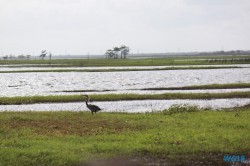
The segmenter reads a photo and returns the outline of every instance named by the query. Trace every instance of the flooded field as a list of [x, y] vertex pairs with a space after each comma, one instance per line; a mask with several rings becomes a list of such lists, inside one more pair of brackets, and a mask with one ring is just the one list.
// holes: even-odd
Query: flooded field
[[[250, 88], [229, 89], [189, 90], [141, 90], [146, 88], [173, 87], [178, 87], [198, 85], [237, 83], [245, 83], [250, 82], [250, 74], [249, 69], [250, 65], [215, 65], [218, 66], [236, 66], [241, 68], [212, 69], [186, 70], [163, 70], [141, 71], [98, 72], [42, 72], [5, 73], [1, 73], [0, 82], [0, 86], [1, 90], [0, 97], [29, 96], [67, 95], [80, 94], [151, 94], [174, 93], [215, 93], [238, 92], [243, 92], [250, 91]], [[195, 104], [205, 108], [212, 108], [216, 109], [229, 108], [246, 105], [250, 103], [250, 99], [218, 99], [214, 100], [145, 100], [127, 101], [105, 102], [94, 102], [104, 110], [102, 111], [117, 112], [144, 112], [159, 111], [167, 108], [174, 104]], [[76, 103], [63, 103], [16, 105], [0, 105], [0, 111], [59, 111], [63, 110], [72, 111], [82, 111], [87, 110], [84, 102]], [[140, 69], [152, 69], [168, 67], [170, 66], [141, 66], [119, 67], [46, 67], [48, 66], [35, 67], [31, 65], [28, 68], [21, 65], [0, 65], [0, 71], [42, 70], [67, 69]], [[210, 66], [208, 65], [197, 65], [194, 67], [203, 66]], [[180, 66], [182, 67], [191, 67], [190, 66]]]
[[[62, 93], [62, 91], [92, 90], [102, 91], [108, 90], [125, 93], [130, 93], [131, 90], [139, 90], [145, 88], [170, 87], [178, 87], [195, 85], [216, 84], [250, 82], [250, 73], [248, 68], [234, 68], [232, 69], [212, 69], [190, 70], [172, 70], [150, 71], [107, 72], [61, 72], [29, 73], [2, 73], [0, 79], [1, 96], [21, 96], [44, 95], [59, 95], [66, 94], [66, 92]], [[147, 91], [147, 93], [160, 93], [160, 91], [154, 92]]]
[[[146, 100], [124, 101], [102, 102], [93, 102], [93, 104], [98, 105], [102, 110], [102, 112], [119, 112], [138, 113], [151, 112], [160, 111], [168, 108], [172, 105], [177, 104], [182, 104], [197, 105], [203, 108], [221, 109], [226, 108], [231, 108], [236, 107], [243, 106], [250, 103], [250, 99], [217, 99], [213, 100]], [[84, 102], [74, 102], [72, 103], [48, 103], [38, 104], [16, 105], [0, 105], [0, 111], [89, 111]]]

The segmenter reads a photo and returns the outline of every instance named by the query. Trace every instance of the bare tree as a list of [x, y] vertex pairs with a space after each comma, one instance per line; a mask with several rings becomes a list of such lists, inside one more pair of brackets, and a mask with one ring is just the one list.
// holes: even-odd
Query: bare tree
[[47, 54], [46, 50], [42, 50], [40, 56], [38, 56], [42, 58], [43, 61], [44, 59], [45, 58]]

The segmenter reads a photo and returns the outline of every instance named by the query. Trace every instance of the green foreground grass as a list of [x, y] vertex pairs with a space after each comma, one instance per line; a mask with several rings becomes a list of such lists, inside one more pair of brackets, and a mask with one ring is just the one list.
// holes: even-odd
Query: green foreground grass
[[201, 111], [178, 113], [166, 115], [162, 112], [156, 113], [135, 114], [121, 113], [100, 113], [92, 115], [88, 112], [69, 112], [65, 111], [59, 112], [0, 112], [0, 165], [72, 165], [105, 158], [125, 157], [131, 159], [137, 159], [143, 162], [155, 162], [162, 161], [166, 164], [177, 165], [189, 164], [198, 162], [209, 163], [212, 165], [220, 165], [225, 164], [223, 161], [223, 155], [230, 154], [244, 155], [248, 156], [250, 151], [250, 107], [236, 109], [233, 111]]
[[[212, 99], [233, 98], [250, 98], [250, 91], [245, 91], [247, 92], [240, 92], [218, 93], [175, 93], [153, 94], [94, 94], [90, 96], [92, 101], [112, 101], [133, 100], [157, 100], [178, 99]], [[58, 96], [35, 96], [13, 97], [0, 97], [0, 105], [23, 104], [46, 103], [70, 102], [82, 102], [86, 100], [86, 97], [85, 97], [81, 95], [62, 95]]]

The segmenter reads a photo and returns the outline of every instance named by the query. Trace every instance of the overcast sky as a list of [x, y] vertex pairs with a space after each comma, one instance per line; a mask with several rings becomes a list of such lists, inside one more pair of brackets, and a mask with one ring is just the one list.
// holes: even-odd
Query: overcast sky
[[64, 54], [78, 55], [93, 54], [103, 54], [107, 50], [115, 46], [126, 45], [130, 47], [133, 53], [171, 52], [198, 51], [233, 50], [239, 49], [246, 50], [250, 50], [250, 0], [0, 0], [0, 55], [13, 54], [27, 54], [38, 55], [44, 48], [55, 55]]

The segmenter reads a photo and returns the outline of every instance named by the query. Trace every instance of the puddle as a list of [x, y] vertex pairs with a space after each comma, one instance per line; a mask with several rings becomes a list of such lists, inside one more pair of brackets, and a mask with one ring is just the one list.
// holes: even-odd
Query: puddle
[[[243, 106], [250, 103], [250, 99], [216, 99], [212, 100], [145, 100], [127, 101], [123, 101], [101, 102], [93, 102], [89, 104], [94, 104], [99, 106], [102, 110], [102, 112], [117, 112], [140, 113], [156, 111], [160, 111], [168, 108], [172, 105], [177, 104], [186, 104], [197, 105], [203, 108], [221, 109], [226, 108], [231, 108], [236, 107]], [[0, 105], [0, 111], [88, 111], [88, 110], [84, 102], [75, 102], [73, 103], [49, 103], [39, 104], [17, 105]]]

